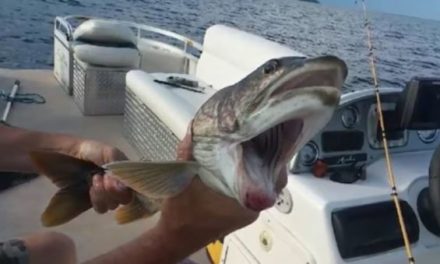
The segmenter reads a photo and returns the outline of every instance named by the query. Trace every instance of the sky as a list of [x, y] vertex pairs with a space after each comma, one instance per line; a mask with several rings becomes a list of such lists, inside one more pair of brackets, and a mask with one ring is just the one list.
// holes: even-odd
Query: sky
[[[440, 20], [440, 0], [366, 0], [367, 8], [373, 10], [389, 13], [399, 14], [412, 16], [430, 19]], [[321, 3], [324, 4], [343, 7], [350, 8], [356, 8], [355, 0], [320, 0]]]

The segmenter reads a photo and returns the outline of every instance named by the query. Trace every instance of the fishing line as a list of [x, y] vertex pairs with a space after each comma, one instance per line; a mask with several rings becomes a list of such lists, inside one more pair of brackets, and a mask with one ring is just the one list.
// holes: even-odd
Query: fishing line
[[14, 97], [10, 97], [4, 90], [0, 90], [0, 100], [3, 100], [7, 102], [14, 102], [28, 104], [42, 104], [46, 103], [46, 102], [45, 98], [41, 95], [36, 93], [16, 93]]
[[384, 149], [387, 168], [388, 181], [392, 191], [391, 194], [396, 210], [398, 219], [404, 242], [406, 254], [408, 259], [408, 264], [415, 264], [415, 259], [413, 255], [406, 227], [399, 200], [398, 195], [396, 184], [396, 179], [395, 175], [393, 171], [391, 159], [389, 152], [384, 120], [380, 95], [379, 86], [376, 70], [375, 59], [373, 51], [373, 47], [371, 39], [371, 32], [370, 23], [367, 14], [367, 10], [365, 0], [362, 0], [362, 3], [365, 21], [365, 27], [367, 35], [367, 39], [369, 52], [370, 69], [373, 79], [376, 98], [377, 104], [377, 114], [378, 114], [382, 140]]

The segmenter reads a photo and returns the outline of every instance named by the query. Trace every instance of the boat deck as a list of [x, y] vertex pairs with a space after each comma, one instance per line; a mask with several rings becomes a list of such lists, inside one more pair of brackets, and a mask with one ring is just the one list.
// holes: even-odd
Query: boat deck
[[[14, 126], [41, 131], [65, 133], [87, 138], [99, 140], [117, 147], [126, 153], [129, 158], [134, 159], [138, 157], [135, 151], [122, 136], [122, 116], [110, 116], [84, 117], [73, 101], [59, 86], [50, 70], [18, 70], [0, 69], [0, 89], [8, 91], [16, 79], [21, 80], [20, 92], [37, 93], [45, 97], [47, 102], [43, 104], [29, 104], [15, 103], [8, 118], [8, 122]], [[152, 227], [157, 220], [158, 216], [126, 225], [117, 225], [113, 219], [113, 213], [99, 215], [90, 210], [74, 220], [64, 225], [50, 229], [65, 233], [75, 240], [80, 262], [106, 252], [132, 239], [145, 230]], [[40, 177], [39, 178], [0, 193], [0, 241], [38, 231], [48, 230], [40, 225], [40, 216], [56, 189], [46, 178]], [[190, 257], [198, 263], [210, 263], [203, 249]], [[4, 104], [0, 104], [0, 111], [3, 112]]]

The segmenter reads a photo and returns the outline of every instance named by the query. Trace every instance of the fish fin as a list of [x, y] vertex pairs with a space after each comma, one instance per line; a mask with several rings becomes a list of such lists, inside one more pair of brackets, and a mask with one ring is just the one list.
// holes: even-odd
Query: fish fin
[[70, 188], [65, 188], [58, 191], [52, 198], [47, 207], [43, 213], [41, 217], [42, 224], [47, 227], [55, 226], [63, 224], [71, 220], [85, 211], [91, 208], [91, 201], [90, 201], [88, 189], [84, 191], [80, 190], [75, 187]]
[[110, 170], [120, 181], [137, 192], [147, 197], [161, 199], [171, 197], [179, 193], [185, 189], [198, 171], [199, 166], [196, 162], [190, 161], [151, 162], [139, 162], [122, 161], [118, 162], [115, 162], [105, 165], [105, 168]]
[[141, 200], [135, 196], [131, 203], [120, 207], [116, 210], [115, 214], [115, 218], [118, 224], [124, 224], [132, 222], [140, 219], [149, 217], [155, 214], [159, 209], [156, 203], [150, 200], [145, 201], [145, 199]]
[[37, 171], [50, 179], [60, 189], [51, 200], [44, 212], [41, 219], [44, 226], [53, 226], [62, 224], [74, 218], [91, 207], [89, 192], [90, 183], [92, 175], [97, 174], [104, 173], [104, 169], [91, 162], [75, 158], [67, 155], [54, 152], [42, 151], [32, 151], [30, 155], [31, 160]]
[[105, 170], [92, 162], [80, 159], [67, 155], [55, 152], [45, 151], [32, 151], [29, 155], [34, 166], [39, 173], [44, 175], [50, 179], [57, 187], [62, 188], [68, 187], [76, 184], [81, 181], [89, 180], [90, 176], [94, 174], [103, 174]]

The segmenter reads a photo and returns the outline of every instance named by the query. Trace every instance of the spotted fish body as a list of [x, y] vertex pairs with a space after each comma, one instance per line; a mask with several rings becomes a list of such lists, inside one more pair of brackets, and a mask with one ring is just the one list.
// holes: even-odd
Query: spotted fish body
[[[295, 153], [309, 140], [321, 130], [330, 119], [339, 102], [340, 90], [347, 75], [347, 67], [343, 61], [333, 56], [324, 56], [311, 59], [287, 57], [270, 60], [259, 67], [242, 80], [235, 84], [218, 91], [203, 104], [196, 114], [189, 129], [192, 142], [193, 161], [136, 162], [132, 161], [113, 162], [100, 167], [84, 161], [54, 153], [35, 152], [31, 154], [32, 160], [41, 173], [53, 180], [61, 189], [54, 197], [42, 217], [43, 224], [51, 226], [67, 222], [89, 208], [91, 204], [84, 187], [78, 188], [80, 184], [72, 180], [72, 176], [78, 181], [92, 176], [91, 172], [109, 170], [122, 182], [136, 192], [136, 197], [131, 204], [118, 209], [116, 216], [119, 223], [125, 223], [150, 215], [159, 210], [161, 200], [177, 195], [185, 189], [194, 177], [198, 177], [209, 187], [220, 193], [236, 199], [242, 206], [255, 211], [260, 211], [272, 206], [278, 193], [287, 181], [287, 164]], [[70, 196], [66, 198], [66, 194], [82, 191], [82, 195]], [[58, 174], [66, 168], [64, 176]], [[72, 168], [79, 168], [73, 173]]]

